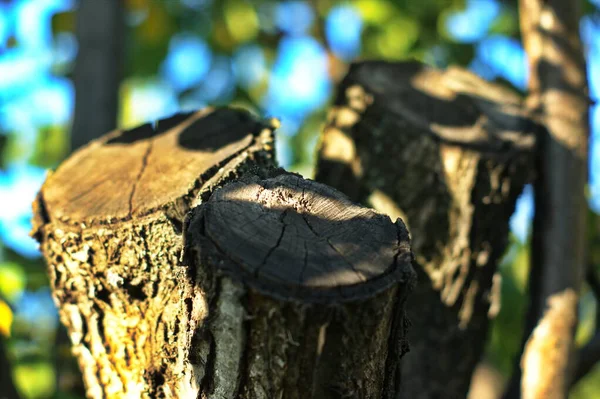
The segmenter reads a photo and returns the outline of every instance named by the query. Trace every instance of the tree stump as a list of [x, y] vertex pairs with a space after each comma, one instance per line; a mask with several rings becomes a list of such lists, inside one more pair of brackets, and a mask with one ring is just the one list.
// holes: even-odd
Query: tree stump
[[34, 205], [34, 234], [49, 265], [50, 280], [61, 321], [68, 329], [74, 352], [82, 370], [89, 398], [118, 398], [197, 397], [197, 389], [194, 366], [190, 361], [190, 344], [197, 322], [191, 311], [194, 297], [201, 295], [190, 279], [188, 271], [179, 261], [182, 248], [181, 232], [184, 218], [194, 201], [210, 194], [214, 188], [250, 169], [274, 164], [272, 126], [257, 121], [249, 113], [228, 109], [207, 110], [179, 115], [127, 131], [115, 131], [77, 151], [47, 178]]
[[352, 200], [366, 203], [393, 218], [402, 217], [411, 232], [419, 279], [409, 307], [411, 354], [403, 361], [401, 398], [466, 398], [473, 370], [483, 351], [489, 318], [496, 314], [499, 308], [500, 276], [496, 273], [496, 265], [508, 242], [508, 221], [514, 209], [516, 199], [531, 174], [535, 125], [523, 109], [520, 98], [508, 90], [485, 81], [466, 71], [455, 68], [439, 71], [414, 62], [396, 63], [364, 62], [353, 65], [341, 84], [320, 143], [316, 180], [330, 185], [349, 195]]
[[399, 360], [407, 349], [404, 310], [405, 298], [415, 279], [407, 230], [399, 218], [395, 224], [386, 216], [354, 204], [336, 190], [292, 174], [283, 173], [266, 179], [254, 177], [231, 183], [216, 191], [209, 200], [193, 210], [186, 232], [186, 256], [196, 283], [202, 287], [203, 301], [195, 302], [193, 313], [202, 314], [203, 321], [198, 333], [198, 364], [205, 364], [200, 385], [207, 397], [230, 398], [284, 398], [288, 399], [367, 398], [394, 398], [399, 390]]
[[88, 398], [393, 398], [399, 390], [399, 359], [407, 349], [404, 301], [415, 279], [407, 231], [402, 222], [354, 204], [336, 190], [274, 168], [272, 126], [257, 121], [245, 112], [223, 109], [177, 116], [125, 132], [113, 132], [77, 152], [48, 177], [35, 203], [34, 236], [38, 239], [49, 266], [52, 288], [62, 321], [67, 327], [83, 374]]

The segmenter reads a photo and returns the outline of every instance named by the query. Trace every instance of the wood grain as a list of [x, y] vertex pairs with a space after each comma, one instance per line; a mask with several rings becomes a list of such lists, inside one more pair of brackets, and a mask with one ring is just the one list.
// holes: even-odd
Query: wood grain
[[226, 260], [219, 266], [229, 274], [262, 291], [283, 298], [302, 300], [353, 300], [371, 296], [410, 276], [411, 255], [407, 230], [401, 220], [393, 224], [389, 217], [355, 204], [337, 190], [292, 174], [283, 174], [271, 179], [262, 180], [256, 179], [233, 182], [215, 192], [210, 199], [195, 212], [188, 228], [193, 240], [201, 240], [195, 235], [202, 231], [204, 247], [199, 250], [210, 251], [209, 244], [215, 247]]
[[209, 304], [209, 315], [198, 334], [203, 350], [197, 363], [204, 364], [200, 390], [205, 397], [313, 399], [356, 398], [393, 399], [401, 392], [399, 372], [402, 357], [407, 352], [405, 302], [415, 282], [408, 233], [402, 221], [392, 222], [389, 217], [354, 203], [341, 193], [329, 187], [280, 170], [270, 170], [260, 174], [249, 174], [216, 190], [210, 197], [192, 211], [184, 230], [185, 241], [184, 262], [191, 269]]
[[58, 168], [49, 178], [45, 184], [43, 192], [48, 218], [65, 222], [93, 224], [129, 219], [150, 213], [161, 207], [187, 195], [196, 186], [199, 177], [250, 146], [262, 127], [250, 114], [230, 109], [218, 109], [214, 111], [209, 109], [189, 114], [181, 114], [152, 124], [148, 124], [126, 131], [116, 131], [94, 142], [78, 151]]

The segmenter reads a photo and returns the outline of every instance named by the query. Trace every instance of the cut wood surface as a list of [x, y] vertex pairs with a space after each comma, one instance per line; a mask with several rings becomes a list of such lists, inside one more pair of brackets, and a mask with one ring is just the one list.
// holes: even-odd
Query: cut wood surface
[[[387, 288], [398, 281], [398, 273], [405, 273], [397, 264], [401, 244], [405, 246], [403, 256], [409, 256], [407, 232], [401, 222], [394, 226], [388, 217], [352, 203], [330, 187], [312, 182], [295, 175], [284, 175], [262, 182], [232, 182], [224, 189], [217, 191], [201, 211], [205, 226], [196, 228], [212, 241], [230, 261], [220, 266], [234, 276], [243, 276], [245, 283], [267, 293], [304, 302], [323, 300], [340, 301], [368, 297]], [[400, 263], [410, 262], [403, 258]]]
[[110, 223], [148, 214], [164, 206], [177, 207], [177, 202], [194, 194], [194, 186], [201, 183], [202, 177], [212, 174], [229, 159], [245, 152], [254, 151], [264, 143], [255, 137], [260, 134], [261, 126], [247, 113], [228, 109], [221, 109], [215, 112], [209, 110], [186, 114], [180, 114], [124, 132], [116, 131], [94, 142], [68, 159], [49, 178], [41, 192], [49, 219], [71, 224], [83, 223], [92, 224]]
[[194, 204], [209, 195], [215, 187], [250, 170], [274, 165], [272, 125], [260, 122], [245, 111], [224, 108], [179, 115], [131, 130], [112, 132], [76, 152], [47, 178], [34, 205], [35, 214], [33, 235], [38, 239], [49, 266], [50, 280], [62, 323], [66, 325], [85, 380], [88, 398], [118, 398], [195, 397], [199, 389], [195, 379], [195, 365], [189, 361], [191, 343], [198, 320], [191, 311], [193, 299], [202, 295], [190, 280], [188, 271], [179, 261], [182, 248], [181, 231], [185, 215]]
[[204, 366], [200, 385], [206, 397], [237, 398], [395, 398], [401, 388], [398, 371], [400, 358], [407, 349], [404, 301], [415, 280], [407, 230], [400, 219], [393, 224], [389, 217], [352, 203], [340, 192], [297, 175], [274, 171], [265, 177], [247, 176], [214, 192], [210, 199], [193, 210], [186, 228], [186, 264], [190, 265], [208, 304], [195, 302], [205, 321], [198, 334], [200, 363]]
[[523, 108], [520, 98], [509, 90], [485, 81], [466, 71], [456, 68], [440, 71], [415, 62], [392, 63], [380, 62], [361, 62], [353, 65], [341, 84], [320, 143], [316, 180], [338, 188], [353, 200], [363, 202], [393, 217], [403, 217], [411, 234], [419, 281], [407, 307], [412, 326], [409, 336], [412, 351], [403, 361], [401, 398], [466, 398], [472, 373], [482, 353], [489, 319], [499, 311], [500, 276], [496, 272], [496, 266], [508, 243], [508, 222], [514, 208], [516, 198], [529, 178], [535, 140], [533, 123]]

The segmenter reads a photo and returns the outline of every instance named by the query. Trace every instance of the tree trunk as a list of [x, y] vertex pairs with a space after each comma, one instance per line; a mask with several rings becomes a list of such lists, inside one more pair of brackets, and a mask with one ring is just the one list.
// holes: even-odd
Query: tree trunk
[[526, 320], [524, 352], [521, 362], [522, 373], [517, 367], [505, 398], [562, 398], [567, 396], [571, 380], [574, 344], [573, 338], [577, 323], [577, 304], [586, 264], [585, 256], [587, 207], [584, 190], [587, 179], [587, 144], [589, 132], [586, 68], [579, 36], [580, 2], [521, 0], [519, 4], [522, 36], [529, 62], [529, 94], [527, 104], [543, 123], [545, 129], [539, 131], [539, 148], [536, 164], [538, 175], [535, 184], [535, 213], [532, 238], [532, 258], [529, 282], [530, 304]]
[[454, 68], [441, 72], [414, 62], [401, 63], [365, 62], [353, 65], [342, 83], [321, 140], [316, 180], [329, 184], [348, 194], [351, 199], [364, 202], [393, 217], [401, 216], [408, 226], [417, 263], [418, 282], [409, 304], [408, 315], [412, 325], [409, 336], [412, 351], [402, 362], [402, 391], [398, 398], [466, 398], [473, 370], [482, 355], [489, 319], [499, 311], [500, 276], [496, 272], [497, 261], [507, 246], [508, 224], [518, 195], [529, 177], [534, 141], [532, 122], [522, 110], [520, 99], [511, 92], [486, 82], [467, 72]]
[[76, 33], [78, 41], [78, 53], [75, 65], [73, 77], [76, 101], [73, 124], [71, 132], [71, 151], [75, 150], [111, 130], [117, 125], [119, 84], [121, 80], [124, 48], [124, 30], [125, 18], [123, 0], [80, 0], [78, 3]]
[[204, 295], [198, 309], [204, 320], [199, 332], [198, 362], [207, 365], [201, 373], [201, 391], [209, 397], [230, 398], [284, 398], [288, 399], [367, 398], [394, 398], [400, 388], [398, 370], [400, 357], [406, 350], [404, 307], [405, 298], [414, 281], [407, 230], [399, 219], [394, 225], [388, 217], [354, 204], [336, 190], [292, 174], [282, 173], [264, 179], [254, 176], [228, 185], [213, 194], [210, 200], [193, 210], [185, 235], [188, 262]]
[[338, 191], [274, 168], [272, 127], [258, 122], [240, 111], [224, 109], [177, 116], [125, 132], [116, 131], [78, 151], [47, 179], [36, 201], [35, 234], [48, 261], [54, 296], [73, 343], [90, 398], [273, 398], [395, 397], [399, 389], [399, 359], [406, 350], [404, 300], [415, 280], [407, 230], [401, 222], [353, 204]]
[[176, 116], [124, 132], [116, 131], [76, 152], [48, 177], [35, 203], [34, 233], [49, 264], [50, 280], [62, 323], [66, 325], [86, 384], [88, 397], [188, 397], [187, 393], [196, 391], [193, 367], [188, 361], [191, 335], [196, 321], [191, 313], [191, 298], [198, 293], [178, 260], [182, 249], [181, 229], [184, 217], [196, 197], [206, 195], [216, 186], [250, 168], [273, 163], [272, 128], [256, 121], [248, 114], [233, 110], [222, 109]]

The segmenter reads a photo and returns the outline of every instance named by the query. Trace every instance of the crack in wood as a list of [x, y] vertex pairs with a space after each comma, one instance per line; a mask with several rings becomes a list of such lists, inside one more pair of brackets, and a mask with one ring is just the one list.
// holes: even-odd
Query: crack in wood
[[270, 248], [265, 257], [254, 273], [255, 277], [258, 278], [260, 270], [264, 267], [267, 261], [272, 254], [280, 245], [285, 232], [288, 225], [286, 224], [284, 220], [287, 213], [289, 209], [285, 209], [282, 213], [280, 217], [280, 220], [283, 224], [283, 228], [282, 226], [281, 232], [275, 245], [271, 248]]
[[308, 258], [308, 252], [307, 248], [306, 241], [303, 242], [304, 251], [303, 264], [303, 268], [300, 275], [300, 279], [299, 283], [302, 284], [304, 284], [304, 274], [307, 268]]
[[310, 224], [308, 220], [304, 214], [301, 214], [303, 219], [313, 234], [320, 238], [324, 238], [327, 243], [340, 257], [351, 269], [359, 278], [361, 282], [367, 281], [363, 274], [359, 272], [351, 262], [347, 260], [347, 259], [331, 242], [329, 237], [324, 237], [315, 230]]
[[148, 163], [148, 159], [152, 150], [153, 145], [153, 141], [151, 139], [148, 144], [147, 148], [142, 158], [142, 164], [139, 172], [136, 179], [133, 183], [128, 202], [129, 206], [129, 216], [131, 219], [133, 212], [133, 199], [139, 183], [147, 167]]

